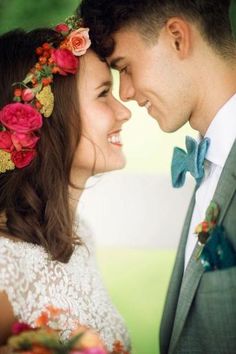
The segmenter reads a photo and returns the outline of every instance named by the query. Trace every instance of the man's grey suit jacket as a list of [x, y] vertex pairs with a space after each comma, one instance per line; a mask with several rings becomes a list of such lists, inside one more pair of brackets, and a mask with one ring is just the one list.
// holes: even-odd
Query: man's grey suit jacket
[[[184, 270], [184, 262], [185, 248], [194, 205], [195, 195], [194, 194], [186, 217], [172, 275], [170, 282], [163, 314], [160, 331], [160, 348], [161, 354], [236, 354], [236, 267], [232, 267], [227, 269], [205, 272], [200, 262], [196, 260], [196, 248], [185, 271]], [[235, 142], [228, 157], [215, 192], [213, 199], [220, 207], [220, 214], [218, 224], [222, 224], [226, 231], [228, 237], [236, 252], [236, 142]]]

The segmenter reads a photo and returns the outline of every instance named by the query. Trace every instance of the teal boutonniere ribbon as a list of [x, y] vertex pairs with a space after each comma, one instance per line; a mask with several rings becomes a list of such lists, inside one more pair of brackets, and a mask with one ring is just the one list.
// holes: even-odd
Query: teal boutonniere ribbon
[[195, 232], [198, 236], [198, 242], [200, 246], [200, 249], [197, 257], [201, 262], [206, 272], [207, 271], [218, 270], [227, 268], [232, 267], [236, 265], [236, 253], [232, 245], [228, 239], [224, 227], [221, 225], [217, 225], [217, 221], [220, 211], [219, 206], [213, 200], [209, 206], [206, 212], [206, 216], [204, 221], [197, 226]]

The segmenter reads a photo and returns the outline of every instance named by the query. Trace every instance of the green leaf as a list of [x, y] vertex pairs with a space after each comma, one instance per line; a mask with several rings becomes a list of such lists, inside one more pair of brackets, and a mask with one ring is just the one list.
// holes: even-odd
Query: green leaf
[[236, 0], [231, 0], [230, 9], [229, 8], [229, 13], [231, 24], [232, 29], [235, 40], [236, 38]]
[[16, 97], [16, 95], [13, 99], [14, 102], [21, 102], [21, 98], [20, 97]]
[[29, 73], [23, 81], [24, 84], [26, 84], [32, 81], [32, 78], [35, 76], [31, 73]]
[[37, 86], [31, 89], [34, 93], [35, 95], [42, 90], [43, 84], [41, 83], [40, 82]]
[[46, 77], [51, 76], [52, 72], [52, 67], [48, 65], [44, 65], [41, 71], [40, 70], [41, 76]]

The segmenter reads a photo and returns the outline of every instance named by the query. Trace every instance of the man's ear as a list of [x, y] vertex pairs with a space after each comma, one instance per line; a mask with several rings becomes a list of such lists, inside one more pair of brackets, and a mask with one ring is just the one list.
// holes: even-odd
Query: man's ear
[[165, 26], [166, 32], [169, 38], [172, 47], [176, 52], [180, 59], [184, 59], [185, 57], [189, 55], [191, 47], [191, 42], [192, 38], [191, 34], [191, 30], [190, 26], [188, 22], [178, 17], [171, 17], [167, 22]]

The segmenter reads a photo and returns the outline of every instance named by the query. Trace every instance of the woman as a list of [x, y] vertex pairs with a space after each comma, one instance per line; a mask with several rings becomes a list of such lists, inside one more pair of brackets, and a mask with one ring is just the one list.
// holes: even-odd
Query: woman
[[[90, 44], [88, 29], [78, 28], [78, 24], [71, 18], [67, 23], [57, 26], [56, 30], [48, 29], [40, 29], [27, 33], [18, 29], [0, 36], [0, 131], [0, 301], [0, 345], [6, 344], [13, 322], [19, 320], [34, 326], [41, 313], [50, 305], [64, 311], [60, 318], [60, 326], [64, 329], [63, 336], [68, 337], [75, 327], [80, 324], [96, 329], [110, 352], [115, 341], [120, 341], [128, 351], [130, 345], [128, 335], [122, 319], [111, 303], [101, 281], [96, 265], [91, 235], [75, 223], [75, 210], [79, 197], [87, 179], [94, 174], [122, 168], [125, 163], [119, 134], [122, 126], [130, 117], [130, 112], [113, 97], [111, 74], [107, 66], [88, 48]], [[22, 110], [26, 117], [22, 118]]]

